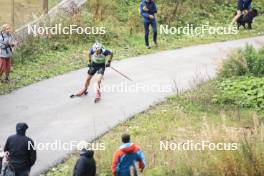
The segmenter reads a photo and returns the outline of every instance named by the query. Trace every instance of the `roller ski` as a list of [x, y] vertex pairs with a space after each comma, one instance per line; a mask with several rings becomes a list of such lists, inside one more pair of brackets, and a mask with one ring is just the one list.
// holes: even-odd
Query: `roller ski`
[[85, 96], [89, 93], [88, 92], [87, 90], [84, 90], [80, 92], [79, 93], [70, 95], [70, 98], [80, 97]]
[[99, 91], [96, 92], [96, 96], [94, 102], [94, 103], [98, 103], [101, 99], [101, 92]]

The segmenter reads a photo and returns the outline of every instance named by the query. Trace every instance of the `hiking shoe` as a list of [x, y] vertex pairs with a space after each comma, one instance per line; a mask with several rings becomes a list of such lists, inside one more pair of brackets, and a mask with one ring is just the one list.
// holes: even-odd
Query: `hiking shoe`
[[146, 46], [147, 50], [148, 49], [152, 48], [150, 46]]

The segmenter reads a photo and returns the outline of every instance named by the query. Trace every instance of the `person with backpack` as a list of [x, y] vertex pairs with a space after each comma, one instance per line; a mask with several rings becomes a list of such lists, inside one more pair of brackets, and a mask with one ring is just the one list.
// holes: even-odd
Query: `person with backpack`
[[145, 161], [144, 155], [140, 148], [137, 145], [130, 142], [130, 135], [128, 134], [123, 134], [121, 138], [123, 143], [120, 147], [118, 151], [114, 154], [112, 165], [112, 175], [115, 176], [138, 176], [137, 167], [136, 168], [136, 163], [138, 163], [139, 171], [142, 172], [146, 166]]
[[[101, 91], [100, 93], [101, 82], [103, 78], [105, 70], [106, 67], [110, 67], [111, 65], [112, 60], [113, 56], [113, 52], [104, 48], [103, 45], [97, 42], [96, 42], [90, 50], [89, 53], [89, 62], [88, 66], [89, 68], [88, 73], [85, 84], [84, 88], [78, 93], [75, 95], [71, 95], [71, 99], [72, 98], [75, 96], [79, 97], [87, 94], [88, 93], [87, 90], [90, 84], [90, 82], [92, 78], [96, 73], [98, 74], [97, 79], [96, 93], [95, 102], [99, 101], [101, 98]], [[109, 59], [106, 58], [109, 56]]]
[[96, 162], [94, 158], [93, 159], [94, 153], [94, 151], [85, 149], [82, 149], [80, 153], [80, 158], [76, 163], [74, 169], [73, 176], [95, 176], [96, 174]]
[[252, 6], [252, 0], [237, 0], [237, 12], [232, 21], [231, 25], [233, 25], [239, 18], [243, 13], [243, 12], [248, 13], [250, 10], [251, 12]]
[[[11, 70], [11, 65], [12, 49], [14, 47], [17, 45], [17, 42], [16, 42], [11, 34], [11, 26], [8, 24], [4, 24], [2, 27], [0, 34], [0, 76], [1, 82], [7, 83], [9, 80], [9, 74]], [[5, 74], [5, 78], [6, 79], [2, 80], [2, 75]]]
[[149, 26], [151, 25], [153, 29], [153, 39], [154, 43], [158, 48], [157, 37], [157, 24], [155, 16], [155, 13], [157, 13], [157, 7], [154, 1], [155, 0], [142, 0], [141, 4], [140, 5], [140, 13], [141, 15], [144, 19], [145, 38], [145, 44], [147, 49], [149, 49], [151, 48], [149, 44]]
[[16, 126], [16, 134], [9, 137], [8, 138], [5, 145], [4, 150], [6, 152], [8, 152], [8, 163], [14, 170], [16, 176], [29, 176], [30, 172], [30, 171], [36, 160], [36, 151], [34, 147], [34, 143], [32, 139], [26, 136], [26, 130], [28, 129], [28, 125], [25, 123], [18, 123]]

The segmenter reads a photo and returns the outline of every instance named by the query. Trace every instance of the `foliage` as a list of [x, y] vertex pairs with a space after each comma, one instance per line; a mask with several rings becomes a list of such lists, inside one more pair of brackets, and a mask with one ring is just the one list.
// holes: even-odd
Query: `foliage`
[[102, 21], [107, 19], [109, 17], [107, 16], [112, 16], [116, 13], [112, 10], [115, 9], [116, 9], [118, 4], [117, 3], [116, 1], [108, 0], [89, 0], [87, 4], [87, 11], [88, 9], [90, 13], [91, 11], [94, 20], [98, 20]]
[[216, 85], [219, 90], [219, 93], [214, 97], [214, 101], [221, 104], [227, 104], [234, 105], [238, 106], [242, 108], [252, 108], [258, 110], [263, 110], [264, 108], [264, 78], [248, 77], [242, 77], [240, 78], [232, 78], [226, 79], [219, 81], [216, 82]]
[[219, 71], [219, 76], [222, 77], [226, 77], [226, 78], [234, 76], [240, 76], [247, 75], [261, 77], [259, 76], [264, 76], [264, 48], [263, 48], [258, 51], [252, 46], [248, 45], [247, 45], [245, 49], [240, 49], [232, 54], [228, 59], [224, 61], [222, 67]]
[[[87, 50], [95, 40], [102, 42], [108, 48], [114, 51], [115, 55], [114, 59], [118, 60], [134, 56], [187, 46], [234, 39], [256, 36], [259, 32], [263, 30], [264, 18], [260, 17], [256, 18], [253, 28], [256, 30], [251, 31], [241, 30], [238, 35], [228, 35], [220, 36], [216, 35], [196, 36], [174, 35], [159, 35], [159, 43], [160, 47], [150, 50], [146, 50], [144, 46], [144, 39], [142, 19], [139, 14], [139, 0], [134, 0], [94, 1], [87, 2], [81, 9], [73, 7], [69, 12], [62, 9], [57, 18], [46, 22], [47, 26], [53, 26], [60, 23], [64, 26], [68, 26], [74, 24], [84, 27], [106, 27], [107, 34], [103, 35], [52, 35], [37, 37], [29, 37], [23, 44], [21, 48], [17, 49], [13, 57], [13, 67], [11, 75], [12, 82], [9, 84], [0, 84], [0, 94], [4, 94], [22, 86], [63, 73], [70, 70], [82, 68], [84, 65], [75, 62], [73, 56], [77, 58], [81, 58], [80, 54]], [[157, 0], [158, 10], [157, 18], [159, 24], [169, 24], [177, 27], [185, 24], [189, 22], [198, 25], [207, 22], [211, 24], [225, 24], [225, 21], [230, 21], [233, 13], [235, 1], [231, 0], [233, 5], [228, 4], [224, 1], [204, 0], [195, 1], [187, 0], [182, 1], [174, 0], [167, 1], [161, 0]], [[50, 65], [46, 69], [44, 74], [40, 74], [39, 69], [42, 65]], [[264, 2], [257, 1], [253, 3], [260, 8], [264, 7]], [[175, 14], [173, 11], [176, 3], [180, 3]], [[21, 75], [22, 72], [24, 76], [22, 80]], [[53, 64], [49, 63], [54, 60]]]

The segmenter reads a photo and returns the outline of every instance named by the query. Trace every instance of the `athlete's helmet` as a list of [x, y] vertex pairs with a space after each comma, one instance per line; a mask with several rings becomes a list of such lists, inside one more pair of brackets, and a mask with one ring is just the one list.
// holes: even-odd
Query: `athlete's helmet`
[[102, 44], [98, 43], [95, 43], [93, 46], [93, 50], [96, 51], [101, 50], [103, 48]]

